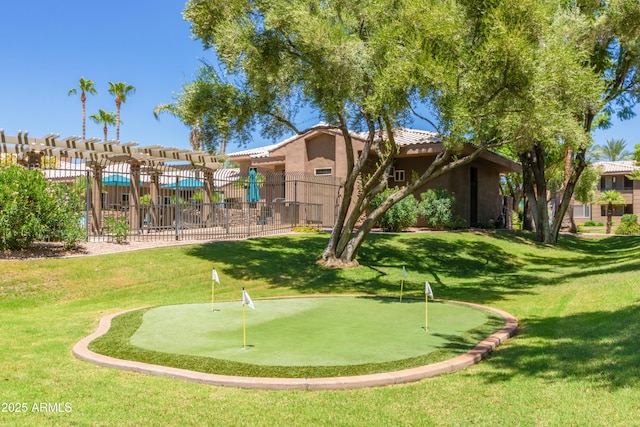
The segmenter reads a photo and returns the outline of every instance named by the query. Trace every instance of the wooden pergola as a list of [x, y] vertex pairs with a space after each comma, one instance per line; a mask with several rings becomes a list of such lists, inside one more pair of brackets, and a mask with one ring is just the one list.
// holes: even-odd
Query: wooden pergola
[[[4, 130], [0, 129], [0, 156], [15, 156], [19, 164], [29, 168], [40, 169], [42, 157], [51, 157], [61, 159], [76, 159], [93, 170], [93, 178], [91, 186], [91, 211], [93, 227], [99, 227], [102, 214], [101, 196], [102, 172], [106, 164], [120, 163], [129, 165], [131, 175], [129, 204], [133, 207], [139, 205], [140, 193], [140, 179], [141, 169], [152, 177], [151, 184], [151, 200], [156, 200], [159, 192], [159, 176], [169, 169], [183, 170], [187, 169], [200, 171], [204, 178], [204, 190], [203, 194], [205, 206], [210, 206], [213, 189], [213, 172], [222, 168], [223, 157], [190, 150], [164, 147], [159, 145], [141, 146], [134, 142], [120, 143], [114, 140], [104, 141], [94, 138], [84, 140], [76, 136], [61, 138], [57, 135], [50, 134], [40, 138], [30, 138], [27, 132], [20, 132], [15, 136], [5, 135]], [[129, 220], [132, 227], [140, 222], [137, 209], [129, 209]], [[98, 228], [94, 232], [101, 233]]]

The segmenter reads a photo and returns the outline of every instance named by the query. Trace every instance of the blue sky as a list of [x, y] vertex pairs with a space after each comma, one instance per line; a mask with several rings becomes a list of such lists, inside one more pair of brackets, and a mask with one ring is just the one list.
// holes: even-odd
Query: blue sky
[[[108, 82], [124, 81], [137, 88], [122, 107], [121, 142], [137, 141], [142, 145], [162, 145], [166, 147], [189, 148], [188, 137], [189, 129], [169, 115], [163, 115], [156, 121], [152, 112], [155, 105], [173, 102], [173, 94], [179, 92], [183, 84], [193, 79], [202, 59], [213, 61], [213, 55], [203, 50], [201, 42], [191, 38], [189, 23], [181, 19], [184, 2], [167, 0], [148, 2], [113, 0], [106, 2], [90, 2], [78, 0], [26, 0], [14, 1], [6, 0], [0, 6], [2, 19], [0, 47], [0, 126], [8, 136], [27, 129], [30, 136], [39, 137], [53, 132], [63, 137], [81, 134], [81, 108], [78, 96], [66, 96], [70, 88], [77, 87], [80, 76], [94, 81], [99, 94], [87, 97], [87, 116], [97, 113], [99, 109], [115, 113], [115, 104], [112, 95], [108, 93]], [[611, 129], [594, 133], [595, 142], [600, 144], [611, 138], [624, 138], [630, 151], [640, 142], [640, 117], [624, 122], [615, 122]], [[102, 138], [102, 126], [87, 119], [87, 137]], [[274, 143], [257, 135], [245, 147], [254, 147]], [[229, 143], [227, 153], [240, 149], [239, 145]], [[109, 128], [109, 139], [115, 138], [115, 128]]]

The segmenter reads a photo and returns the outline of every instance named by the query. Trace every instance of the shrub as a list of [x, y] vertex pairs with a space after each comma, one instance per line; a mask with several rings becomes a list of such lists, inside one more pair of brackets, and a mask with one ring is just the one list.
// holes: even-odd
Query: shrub
[[[378, 223], [383, 230], [391, 232], [397, 232], [402, 231], [415, 224], [418, 218], [417, 209], [417, 202], [414, 197], [408, 196], [397, 203], [390, 208], [379, 218]], [[370, 205], [370, 209], [373, 210], [379, 206], [388, 198], [397, 191], [393, 189], [387, 189], [374, 197]]]
[[441, 230], [455, 228], [458, 221], [454, 220], [453, 213], [453, 207], [455, 203], [455, 194], [444, 189], [430, 189], [421, 194], [421, 201], [418, 206], [418, 212], [426, 221], [429, 227], [436, 230]]
[[107, 234], [113, 236], [115, 242], [119, 244], [124, 242], [128, 235], [129, 231], [129, 227], [127, 221], [125, 217], [108, 217], [104, 219], [105, 231]]
[[301, 233], [318, 233], [322, 232], [322, 230], [319, 226], [305, 225], [297, 225], [292, 228], [293, 233], [294, 232]]
[[522, 229], [522, 217], [519, 212], [515, 211], [511, 211], [512, 219], [512, 228], [516, 230], [518, 230]]
[[596, 226], [596, 222], [592, 220], [587, 220], [583, 225], [583, 226], [588, 227], [594, 227]]
[[24, 249], [30, 246], [34, 240], [64, 241], [67, 247], [72, 247], [85, 236], [81, 225], [82, 205], [82, 200], [74, 190], [64, 184], [47, 182], [41, 173], [36, 170], [29, 170], [19, 166], [13, 166], [0, 169], [0, 249]]
[[638, 216], [634, 214], [625, 214], [621, 217], [621, 221], [615, 232], [616, 234], [627, 235], [635, 235], [640, 234], [640, 226], [638, 223]]

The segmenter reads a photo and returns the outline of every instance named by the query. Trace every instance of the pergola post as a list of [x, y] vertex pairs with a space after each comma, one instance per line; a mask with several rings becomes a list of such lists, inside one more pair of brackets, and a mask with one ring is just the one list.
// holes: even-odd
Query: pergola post
[[159, 226], [158, 215], [159, 194], [160, 178], [160, 173], [156, 171], [152, 171], [150, 175], [151, 182], [150, 183], [150, 222], [149, 226], [157, 227]]
[[29, 152], [25, 152], [22, 158], [19, 157], [18, 163], [25, 167], [29, 169], [41, 169], [41, 164], [43, 153], [30, 151]]
[[129, 207], [129, 223], [131, 231], [140, 230], [140, 214], [139, 210], [140, 202], [140, 163], [132, 163], [130, 165], [130, 184]]
[[203, 224], [209, 227], [213, 226], [213, 210], [212, 197], [214, 189], [214, 175], [213, 171], [208, 170], [204, 172], [203, 199], [203, 209], [202, 214]]
[[93, 173], [93, 178], [91, 184], [91, 229], [94, 234], [98, 235], [102, 235], [102, 175], [103, 167], [100, 165], [92, 165]]

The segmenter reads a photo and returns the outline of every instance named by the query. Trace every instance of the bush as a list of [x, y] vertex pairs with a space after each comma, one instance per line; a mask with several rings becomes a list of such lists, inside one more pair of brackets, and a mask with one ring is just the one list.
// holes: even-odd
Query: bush
[[105, 231], [108, 235], [113, 236], [115, 242], [119, 244], [125, 241], [128, 235], [129, 231], [129, 226], [125, 217], [107, 217], [104, 219]]
[[418, 206], [418, 212], [426, 221], [429, 227], [436, 230], [442, 230], [454, 228], [458, 226], [457, 222], [453, 216], [453, 207], [455, 203], [455, 194], [444, 189], [430, 189], [421, 194], [421, 201]]
[[588, 227], [593, 227], [597, 226], [595, 221], [591, 220], [587, 220], [583, 225], [583, 226]]
[[36, 170], [28, 170], [18, 165], [0, 169], [0, 249], [24, 249], [30, 246], [35, 240], [64, 241], [67, 247], [72, 247], [85, 236], [81, 225], [82, 205], [82, 199], [69, 187], [64, 184], [47, 182], [41, 173]]
[[615, 232], [616, 234], [625, 235], [635, 235], [640, 234], [640, 226], [638, 223], [638, 216], [634, 214], [625, 214], [621, 217], [621, 221]]
[[292, 232], [303, 233], [318, 233], [322, 232], [322, 230], [319, 226], [305, 225], [297, 225], [292, 228]]
[[[386, 231], [393, 232], [397, 232], [402, 231], [415, 224], [418, 218], [417, 211], [417, 202], [414, 197], [408, 196], [401, 200], [386, 211], [378, 221], [381, 228]], [[370, 205], [371, 210], [375, 209], [379, 206], [388, 198], [397, 191], [393, 189], [387, 189], [374, 197]]]
[[515, 230], [521, 230], [522, 228], [522, 217], [520, 213], [516, 211], [511, 211], [512, 219], [512, 228]]

